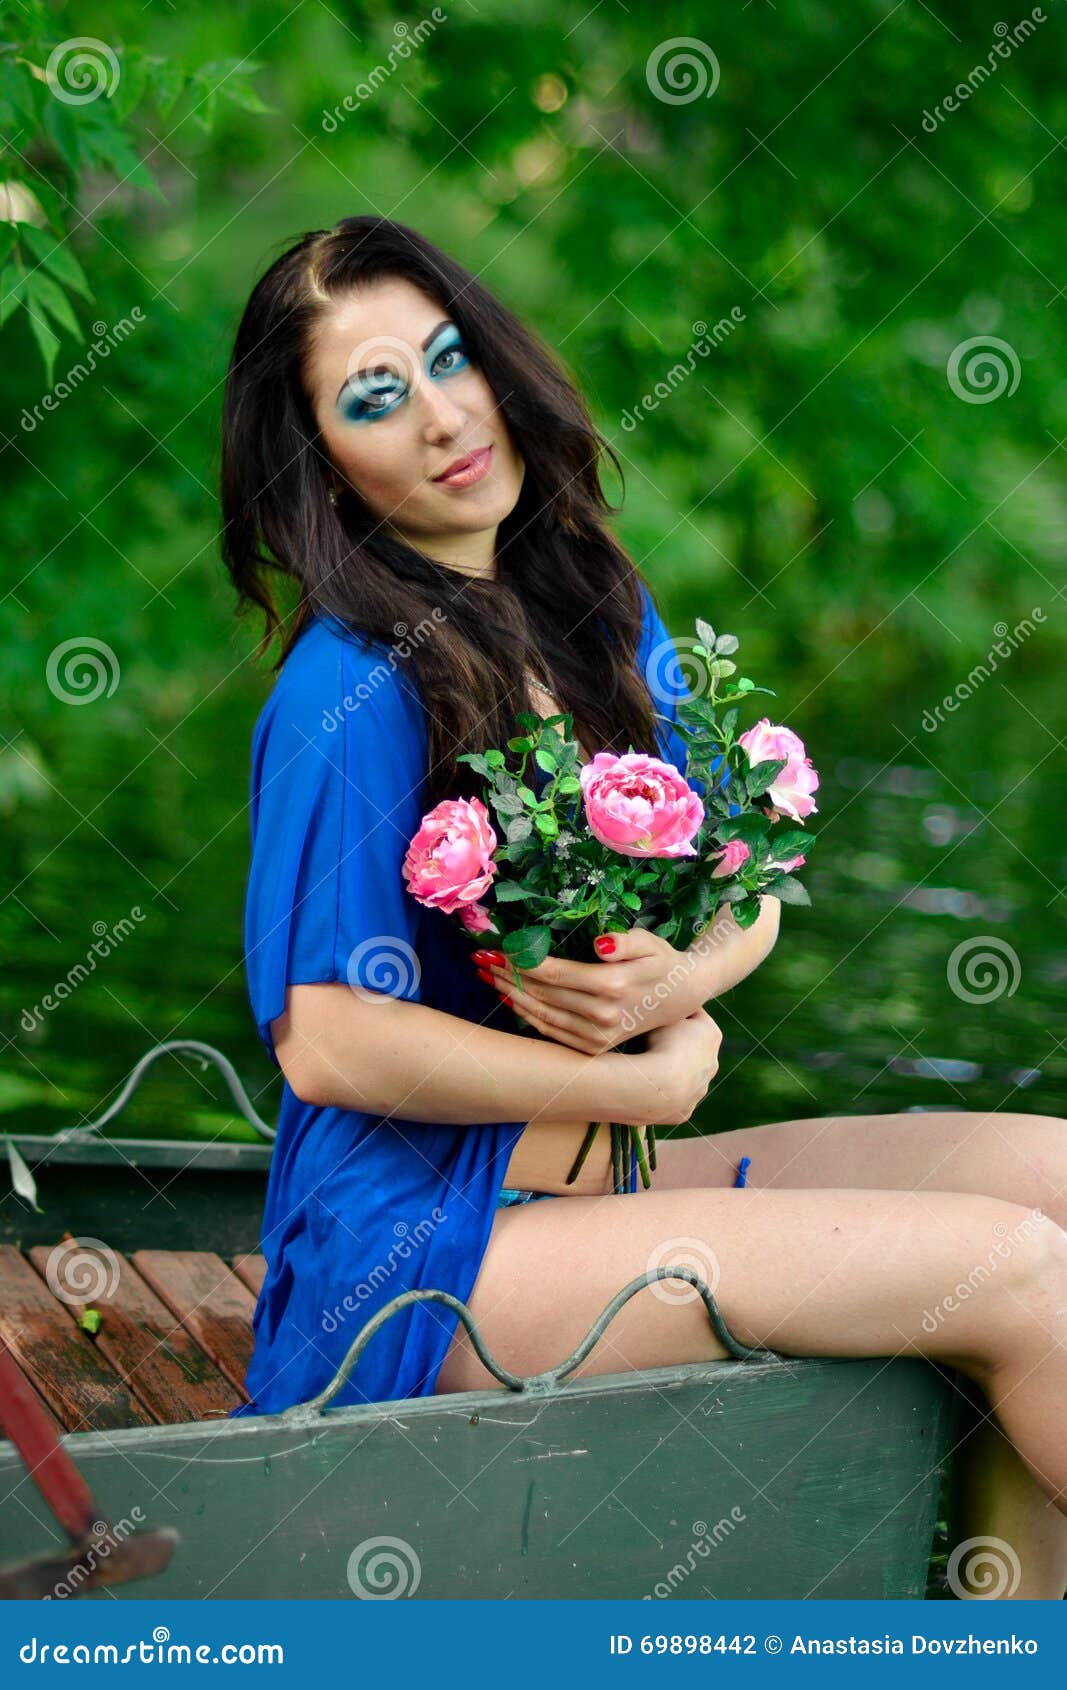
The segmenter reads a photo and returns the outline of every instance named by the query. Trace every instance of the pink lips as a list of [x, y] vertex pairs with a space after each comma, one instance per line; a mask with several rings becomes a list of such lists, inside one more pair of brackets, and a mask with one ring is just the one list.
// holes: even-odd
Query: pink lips
[[449, 475], [434, 478], [438, 485], [451, 488], [465, 488], [482, 479], [489, 469], [493, 447], [489, 446], [472, 452], [459, 469]]

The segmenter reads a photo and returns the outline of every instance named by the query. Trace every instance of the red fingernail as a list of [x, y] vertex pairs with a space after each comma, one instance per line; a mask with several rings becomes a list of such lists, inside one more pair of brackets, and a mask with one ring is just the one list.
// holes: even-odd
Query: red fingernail
[[478, 962], [495, 964], [499, 966], [504, 966], [506, 959], [503, 952], [496, 950], [479, 950], [472, 953], [473, 958]]
[[492, 976], [487, 969], [480, 967], [477, 970], [478, 977], [487, 984], [494, 986], [495, 982]]
[[594, 941], [594, 945], [599, 955], [607, 955], [613, 953], [616, 948], [616, 940], [609, 935], [600, 935]]

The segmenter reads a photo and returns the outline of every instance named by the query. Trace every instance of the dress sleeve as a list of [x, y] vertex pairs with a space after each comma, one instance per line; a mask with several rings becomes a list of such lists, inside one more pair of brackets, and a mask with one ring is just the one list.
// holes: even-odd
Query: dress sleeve
[[415, 1000], [420, 996], [420, 967], [415, 943], [421, 908], [404, 888], [401, 862], [420, 820], [419, 791], [425, 768], [425, 725], [408, 681], [333, 633], [317, 629], [295, 647], [259, 717], [253, 735], [251, 787], [252, 852], [245, 898], [244, 941], [248, 993], [257, 1030], [271, 1059], [277, 1063], [269, 1026], [284, 1009], [287, 984], [337, 981]]

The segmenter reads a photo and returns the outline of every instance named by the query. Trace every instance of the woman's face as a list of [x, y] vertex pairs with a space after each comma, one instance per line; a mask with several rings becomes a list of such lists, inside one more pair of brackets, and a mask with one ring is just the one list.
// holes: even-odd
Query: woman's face
[[[459, 330], [439, 305], [404, 278], [384, 278], [331, 303], [319, 320], [306, 371], [312, 410], [338, 480], [350, 484], [381, 523], [434, 559], [473, 574], [495, 575], [495, 530], [516, 504], [525, 472], [489, 385], [470, 359]], [[475, 453], [475, 479], [444, 480], [445, 471]]]

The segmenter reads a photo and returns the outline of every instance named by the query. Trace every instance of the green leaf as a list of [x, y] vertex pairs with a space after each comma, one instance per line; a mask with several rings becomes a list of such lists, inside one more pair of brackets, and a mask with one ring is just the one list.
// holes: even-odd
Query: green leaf
[[717, 636], [711, 624], [698, 617], [694, 621], [699, 640], [708, 648], [709, 652], [714, 648]]
[[759, 917], [760, 909], [758, 897], [751, 897], [736, 904], [732, 912], [734, 920], [739, 928], [745, 929], [753, 925]]
[[521, 968], [533, 968], [539, 965], [550, 952], [552, 935], [550, 928], [543, 926], [530, 926], [505, 935], [502, 945], [505, 955]]
[[69, 290], [78, 293], [87, 301], [92, 302], [93, 294], [81, 265], [70, 249], [69, 237], [59, 242], [51, 231], [29, 224], [20, 224], [17, 231], [33, 254], [56, 279]]
[[732, 656], [739, 648], [739, 641], [737, 637], [729, 634], [722, 634], [717, 637], [714, 648], [716, 656]]
[[76, 1323], [80, 1328], [93, 1335], [99, 1332], [102, 1322], [102, 1317], [99, 1310], [92, 1308], [87, 1308]]
[[800, 829], [794, 828], [770, 837], [769, 844], [775, 857], [786, 857], [801, 853], [805, 853], [812, 848], [815, 837]]
[[5, 266], [0, 274], [0, 327], [4, 323], [14, 310], [21, 304], [26, 284], [26, 272], [16, 265], [10, 264]]
[[807, 906], [811, 905], [810, 895], [801, 881], [790, 875], [771, 880], [762, 890], [768, 895], [775, 897], [782, 903]]
[[749, 797], [759, 796], [766, 792], [776, 777], [786, 765], [787, 759], [764, 760], [750, 768], [745, 773], [745, 788]]
[[58, 337], [50, 327], [39, 309], [34, 310], [27, 301], [27, 308], [31, 330], [44, 364], [46, 384], [49, 388], [53, 385], [53, 378], [55, 359], [60, 343]]
[[554, 816], [547, 812], [537, 811], [533, 817], [534, 825], [543, 838], [550, 840], [556, 838], [559, 832], [559, 826]]
[[31, 305], [48, 312], [58, 325], [80, 341], [84, 340], [84, 333], [75, 316], [67, 296], [53, 278], [40, 271], [36, 271], [27, 276], [26, 296], [27, 308]]
[[490, 769], [500, 769], [506, 767], [506, 759], [503, 752], [497, 749], [491, 749], [485, 753], [485, 760]]
[[622, 894], [621, 901], [625, 906], [636, 911], [641, 910], [642, 902], [639, 896], [633, 892], [626, 892]]
[[519, 843], [527, 839], [532, 832], [533, 825], [529, 814], [518, 815], [506, 824], [506, 837], [509, 844]]

